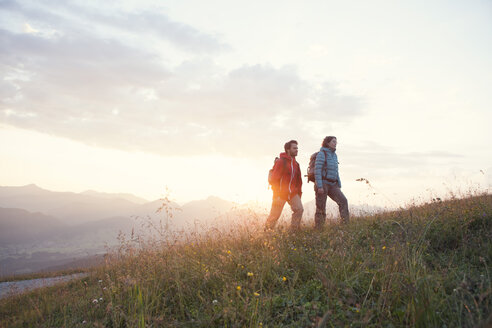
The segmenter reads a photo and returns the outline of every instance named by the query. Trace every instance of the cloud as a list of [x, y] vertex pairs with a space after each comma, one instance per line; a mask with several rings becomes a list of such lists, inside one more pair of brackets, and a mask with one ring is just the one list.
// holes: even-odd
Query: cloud
[[[162, 57], [153, 47], [142, 47], [120, 38], [97, 34], [80, 25], [71, 24], [68, 28], [69, 20], [60, 15], [58, 19], [60, 31], [47, 37], [41, 33], [17, 33], [0, 29], [0, 71], [1, 77], [0, 122], [76, 140], [92, 145], [135, 151], [144, 151], [167, 155], [193, 155], [215, 153], [230, 155], [269, 154], [288, 138], [319, 138], [312, 126], [327, 128], [335, 122], [348, 122], [363, 112], [361, 98], [340, 94], [336, 85], [329, 83], [313, 83], [301, 77], [295, 66], [244, 65], [228, 71], [219, 65], [209, 56], [196, 55], [176, 66], [165, 65]], [[127, 28], [143, 33], [170, 32], [175, 26], [175, 42], [190, 50], [212, 51], [217, 45], [207, 48], [214, 43], [202, 33], [184, 25], [178, 27], [167, 18], [158, 24], [158, 16], [146, 14], [141, 17], [106, 15], [84, 12], [80, 8], [81, 15], [92, 21], [122, 28], [124, 19], [132, 22]], [[30, 8], [28, 17], [44, 18], [43, 13]], [[26, 11], [16, 5], [21, 14]]]
[[360, 146], [348, 145], [338, 151], [344, 153], [339, 155], [339, 160], [342, 166], [353, 172], [358, 172], [357, 174], [363, 176], [369, 174], [372, 176], [383, 177], [392, 179], [396, 176], [415, 176], [424, 172], [428, 174], [429, 170], [434, 171], [453, 165], [459, 166], [467, 157], [463, 154], [441, 151], [425, 151], [403, 152], [397, 149], [391, 147], [387, 147], [376, 143], [370, 142]]
[[346, 157], [353, 163], [362, 163], [363, 161], [365, 167], [369, 167], [373, 170], [385, 170], [393, 168], [407, 168], [409, 167], [416, 168], [428, 165], [434, 161], [444, 161], [446, 162], [459, 160], [465, 156], [452, 153], [434, 151], [422, 152], [414, 152], [400, 153], [396, 151], [392, 152], [354, 152]]
[[136, 33], [142, 32], [154, 34], [157, 37], [165, 39], [181, 49], [189, 52], [208, 53], [215, 53], [230, 49], [228, 45], [220, 41], [214, 36], [201, 32], [189, 25], [173, 21], [165, 14], [157, 12], [143, 11], [137, 14], [123, 14], [120, 16], [104, 16], [94, 12], [87, 14], [87, 18], [93, 20], [106, 23], [109, 26], [116, 26], [122, 29]]
[[27, 23], [25, 23], [23, 29], [24, 32], [30, 34], [35, 34], [40, 31], [33, 28]]
[[87, 32], [97, 33], [104, 29], [108, 34], [111, 29], [130, 34], [138, 38], [150, 35], [158, 39], [165, 40], [183, 51], [194, 53], [217, 53], [231, 49], [229, 45], [219, 40], [217, 36], [202, 32], [187, 24], [171, 20], [164, 12], [157, 8], [150, 10], [142, 10], [138, 12], [130, 12], [119, 10], [101, 10], [101, 8], [88, 5], [82, 6], [70, 1], [57, 3], [55, 11], [52, 2], [40, 1], [26, 5], [12, 0], [5, 0], [0, 3], [0, 10], [13, 12], [27, 19], [36, 21], [42, 24], [66, 31], [76, 31], [81, 28], [85, 28]]
[[306, 55], [314, 59], [322, 58], [327, 56], [329, 54], [329, 50], [327, 46], [319, 44], [313, 44], [315, 45], [311, 45], [307, 50]]

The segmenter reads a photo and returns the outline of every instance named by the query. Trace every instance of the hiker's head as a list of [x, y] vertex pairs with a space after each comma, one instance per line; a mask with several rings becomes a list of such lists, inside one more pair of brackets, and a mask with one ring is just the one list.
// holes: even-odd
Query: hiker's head
[[322, 147], [329, 148], [333, 149], [334, 151], [336, 148], [337, 142], [337, 138], [334, 136], [328, 136], [326, 137], [325, 137], [322, 143]]
[[284, 149], [287, 155], [294, 157], [297, 156], [298, 152], [298, 144], [296, 140], [291, 140], [284, 144]]

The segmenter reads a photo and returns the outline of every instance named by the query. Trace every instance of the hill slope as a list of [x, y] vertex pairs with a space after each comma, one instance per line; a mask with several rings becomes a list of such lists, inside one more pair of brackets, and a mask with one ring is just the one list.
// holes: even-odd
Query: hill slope
[[0, 207], [17, 208], [26, 210], [32, 212], [40, 212], [44, 214], [58, 218], [64, 223], [74, 225], [90, 221], [94, 221], [113, 216], [125, 216], [137, 211], [141, 205], [130, 201], [126, 199], [119, 194], [107, 194], [92, 192], [77, 193], [71, 192], [61, 192], [49, 191], [33, 184], [19, 187], [0, 186]]
[[61, 221], [56, 218], [39, 213], [31, 213], [25, 210], [12, 208], [4, 208], [0, 207], [0, 247], [6, 244], [21, 243], [33, 243], [48, 237], [62, 229], [65, 225]]
[[306, 327], [320, 325], [335, 327], [349, 325], [357, 327], [404, 326], [435, 327], [474, 327], [491, 323], [492, 285], [490, 266], [492, 259], [492, 195], [486, 195], [411, 207], [404, 210], [353, 219], [348, 225], [329, 225], [322, 231], [304, 230], [294, 235], [281, 229], [263, 234], [260, 227], [247, 226], [230, 232], [218, 231], [184, 244], [162, 243], [158, 240], [139, 243], [124, 241], [118, 251], [87, 278], [67, 284], [0, 301], [0, 327], [38, 326], [82, 326], [84, 322], [98, 326], [121, 327], [214, 327], [219, 326], [242, 327]]

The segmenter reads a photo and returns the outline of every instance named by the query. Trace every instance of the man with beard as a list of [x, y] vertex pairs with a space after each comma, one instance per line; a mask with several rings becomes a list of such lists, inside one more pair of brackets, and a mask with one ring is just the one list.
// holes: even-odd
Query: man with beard
[[296, 140], [291, 140], [285, 144], [284, 147], [285, 152], [281, 153], [279, 158], [276, 161], [269, 177], [269, 181], [272, 187], [273, 195], [272, 205], [269, 217], [267, 219], [265, 228], [270, 230], [274, 228], [282, 212], [285, 203], [288, 202], [292, 210], [291, 230], [295, 231], [299, 229], [303, 212], [303, 206], [301, 200], [302, 190], [302, 181], [299, 163], [295, 159], [298, 153], [298, 144]]

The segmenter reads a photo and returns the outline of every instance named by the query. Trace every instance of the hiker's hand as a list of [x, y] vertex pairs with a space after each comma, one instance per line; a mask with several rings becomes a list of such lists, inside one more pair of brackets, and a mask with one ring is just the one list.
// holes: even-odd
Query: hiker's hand
[[319, 194], [324, 193], [324, 189], [322, 188], [318, 188], [318, 193], [321, 193]]

